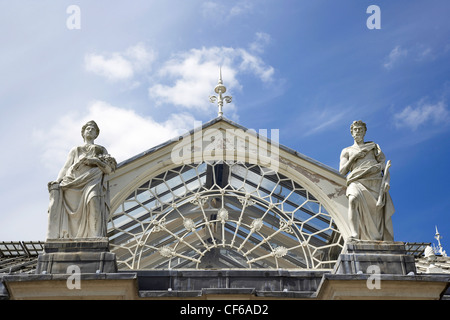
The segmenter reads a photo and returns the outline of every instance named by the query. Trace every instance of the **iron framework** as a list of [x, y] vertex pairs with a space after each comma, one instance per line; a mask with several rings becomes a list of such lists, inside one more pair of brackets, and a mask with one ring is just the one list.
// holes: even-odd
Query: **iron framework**
[[38, 256], [43, 250], [44, 243], [40, 241], [2, 241], [0, 244], [0, 273], [34, 273], [36, 266]]
[[231, 163], [213, 161], [180, 166], [153, 177], [134, 190], [109, 218], [108, 233], [111, 251], [116, 253], [119, 269], [169, 269], [173, 268], [200, 269], [223, 268], [259, 268], [332, 269], [345, 242], [329, 213], [313, 195], [294, 180], [260, 166], [237, 162]]

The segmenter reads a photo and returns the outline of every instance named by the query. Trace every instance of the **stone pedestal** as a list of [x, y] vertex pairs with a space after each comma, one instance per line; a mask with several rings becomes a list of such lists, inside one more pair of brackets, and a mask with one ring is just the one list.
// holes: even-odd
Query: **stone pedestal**
[[403, 242], [368, 241], [355, 241], [347, 243], [335, 266], [333, 274], [355, 274], [378, 273], [383, 274], [406, 275], [416, 272], [414, 256], [406, 254], [405, 246]]
[[117, 268], [116, 257], [114, 253], [109, 252], [109, 245], [108, 238], [89, 238], [87, 239], [48, 239], [44, 245], [44, 253], [39, 255], [36, 270], [36, 274], [40, 274], [44, 273], [51, 274], [63, 274], [72, 273], [79, 268], [79, 272], [84, 273], [113, 273], [117, 272]]

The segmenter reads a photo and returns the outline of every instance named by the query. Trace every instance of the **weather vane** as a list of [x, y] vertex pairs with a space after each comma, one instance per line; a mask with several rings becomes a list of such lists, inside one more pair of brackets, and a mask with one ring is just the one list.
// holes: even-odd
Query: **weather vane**
[[217, 101], [219, 108], [218, 116], [223, 116], [223, 112], [222, 110], [224, 101], [227, 103], [231, 103], [233, 97], [229, 96], [221, 96], [226, 92], [226, 88], [223, 84], [222, 79], [221, 67], [219, 73], [219, 80], [214, 90], [218, 95], [219, 96], [210, 96], [210, 99], [211, 103], [215, 103]]

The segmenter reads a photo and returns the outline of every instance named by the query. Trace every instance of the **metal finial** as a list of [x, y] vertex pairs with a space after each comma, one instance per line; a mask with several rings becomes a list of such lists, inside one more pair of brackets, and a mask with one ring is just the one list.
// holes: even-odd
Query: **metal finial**
[[222, 96], [226, 91], [226, 87], [223, 85], [221, 68], [220, 66], [219, 73], [219, 78], [218, 83], [215, 88], [214, 90], [217, 94], [219, 96], [210, 96], [210, 102], [215, 104], [216, 100], [219, 108], [218, 115], [219, 116], [223, 116], [223, 112], [222, 110], [224, 101], [227, 103], [231, 103], [233, 97], [229, 96]]
[[442, 238], [442, 237], [439, 233], [436, 225], [435, 227], [436, 231], [435, 238], [438, 242], [438, 252], [443, 256], [447, 256], [445, 250], [444, 250], [440, 241]]
[[218, 83], [221, 84], [223, 84], [222, 80], [222, 76], [221, 67], [219, 67], [219, 79]]

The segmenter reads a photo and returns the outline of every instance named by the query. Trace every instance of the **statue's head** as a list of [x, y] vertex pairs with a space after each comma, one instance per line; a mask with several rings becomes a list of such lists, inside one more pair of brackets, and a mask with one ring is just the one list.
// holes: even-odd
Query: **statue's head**
[[100, 132], [100, 130], [98, 126], [95, 121], [91, 120], [92, 121], [88, 121], [85, 125], [84, 124], [81, 130], [81, 134], [84, 140], [85, 138], [85, 132], [86, 128], [91, 127], [93, 127], [95, 129], [95, 133], [93, 139], [96, 139], [98, 136]]
[[367, 129], [367, 127], [365, 123], [361, 120], [357, 120], [352, 123], [350, 128], [351, 132], [352, 135], [355, 140], [363, 139], [366, 133]]

